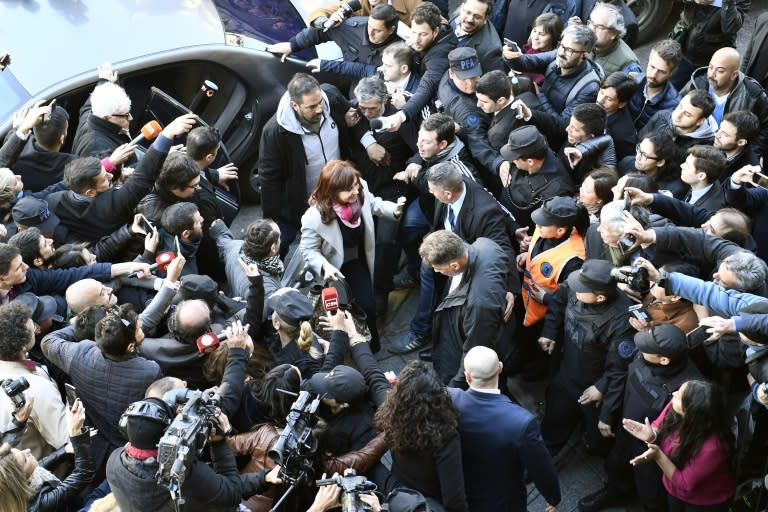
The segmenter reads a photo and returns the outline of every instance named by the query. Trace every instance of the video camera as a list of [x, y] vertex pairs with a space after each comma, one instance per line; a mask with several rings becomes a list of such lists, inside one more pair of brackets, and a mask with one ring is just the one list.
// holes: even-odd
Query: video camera
[[[313, 430], [318, 420], [317, 412], [320, 404], [320, 397], [316, 395], [314, 399], [308, 391], [301, 391], [292, 405], [291, 409], [286, 418], [286, 425], [273, 448], [267, 453], [281, 468], [279, 475], [282, 481], [291, 485], [271, 510], [277, 510], [281, 504], [298, 484], [310, 484], [314, 472], [313, 457], [318, 448], [318, 442]], [[288, 392], [281, 390], [277, 390], [284, 393]]]
[[179, 507], [183, 506], [185, 501], [181, 495], [181, 489], [187, 473], [202, 453], [212, 428], [220, 428], [216, 415], [218, 414], [221, 401], [220, 392], [215, 393], [198, 391], [187, 391], [180, 396], [176, 396], [178, 401], [186, 401], [181, 411], [175, 417], [158, 443], [158, 457], [159, 467], [156, 477], [158, 483], [168, 488], [173, 499]]
[[611, 270], [610, 275], [619, 282], [625, 283], [632, 290], [639, 293], [643, 297], [650, 292], [650, 281], [647, 269], [637, 264], [633, 264], [628, 270], [625, 268], [615, 268]]
[[23, 391], [30, 387], [29, 383], [26, 378], [22, 376], [15, 380], [7, 379], [2, 381], [2, 389], [12, 401], [14, 406], [14, 410], [17, 411], [26, 405], [26, 400]]
[[353, 468], [347, 468], [344, 475], [331, 478], [318, 480], [314, 483], [318, 486], [331, 485], [335, 484], [342, 488], [343, 492], [341, 499], [341, 504], [342, 512], [366, 512], [372, 510], [359, 499], [359, 493], [376, 490], [376, 485], [363, 476], [358, 476]]

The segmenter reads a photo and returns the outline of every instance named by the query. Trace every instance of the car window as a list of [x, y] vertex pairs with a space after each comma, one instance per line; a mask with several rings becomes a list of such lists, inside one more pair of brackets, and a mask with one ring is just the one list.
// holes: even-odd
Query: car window
[[[226, 32], [236, 33], [262, 41], [267, 44], [271, 44], [286, 41], [306, 27], [306, 23], [289, 1], [256, 2], [246, 8], [242, 4], [242, 0], [215, 0], [214, 3], [219, 13]], [[313, 49], [306, 49], [294, 55], [308, 60], [317, 56]]]
[[31, 97], [21, 85], [13, 74], [10, 68], [5, 69], [7, 70], [0, 72], [0, 124], [6, 120]]

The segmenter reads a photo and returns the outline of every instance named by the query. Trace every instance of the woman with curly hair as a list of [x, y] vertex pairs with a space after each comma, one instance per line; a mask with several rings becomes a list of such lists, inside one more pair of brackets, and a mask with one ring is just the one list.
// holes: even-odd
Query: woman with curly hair
[[392, 473], [398, 482], [442, 503], [447, 512], [466, 512], [468, 508], [464, 487], [460, 440], [457, 428], [458, 422], [458, 413], [440, 379], [434, 370], [418, 359], [408, 363], [399, 374], [398, 383], [390, 392], [385, 402], [377, 411], [375, 417], [375, 426], [384, 433], [393, 456]]
[[349, 161], [331, 160], [322, 169], [317, 183], [310, 196], [308, 209], [301, 219], [301, 239], [299, 247], [302, 256], [316, 275], [323, 275], [326, 280], [346, 279], [355, 300], [366, 313], [368, 326], [372, 335], [371, 346], [375, 353], [379, 348], [379, 339], [376, 324], [376, 312], [373, 285], [375, 242], [373, 215], [381, 216], [395, 220], [400, 218], [405, 201], [393, 203], [374, 196], [369, 190], [359, 171]]
[[647, 443], [649, 449], [629, 462], [634, 466], [651, 460], [657, 463], [663, 473], [663, 484], [667, 491], [670, 512], [714, 512], [727, 511], [736, 488], [731, 461], [734, 451], [734, 441], [721, 392], [712, 384], [704, 381], [692, 380], [684, 383], [672, 395], [672, 399], [654, 422], [650, 423], [647, 418], [645, 424], [629, 419], [623, 419], [623, 427], [636, 438]]

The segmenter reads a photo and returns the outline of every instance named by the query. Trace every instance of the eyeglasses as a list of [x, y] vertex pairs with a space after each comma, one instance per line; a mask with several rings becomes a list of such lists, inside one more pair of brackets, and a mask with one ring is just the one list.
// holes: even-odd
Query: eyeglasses
[[127, 120], [131, 118], [131, 112], [124, 114], [112, 114], [111, 117], [116, 117], [123, 118]]
[[658, 161], [659, 159], [658, 157], [654, 157], [647, 154], [641, 150], [641, 148], [640, 144], [636, 144], [636, 153], [642, 157], [642, 158], [650, 160]]
[[197, 191], [201, 189], [200, 181], [194, 185], [189, 185], [184, 188], [187, 188], [192, 189], [195, 191]]
[[577, 54], [587, 53], [586, 52], [586, 50], [577, 50], [573, 48], [567, 47], [560, 43], [558, 46], [558, 48], [562, 49], [565, 55], [569, 57], [576, 53]]
[[587, 21], [587, 26], [590, 28], [598, 30], [614, 30], [613, 28], [605, 25], [594, 23], [591, 19]]

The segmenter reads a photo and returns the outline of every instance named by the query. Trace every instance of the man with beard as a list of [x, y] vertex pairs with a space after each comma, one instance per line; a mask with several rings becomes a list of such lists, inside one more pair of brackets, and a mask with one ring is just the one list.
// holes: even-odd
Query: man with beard
[[653, 133], [666, 133], [672, 137], [677, 149], [676, 162], [681, 163], [686, 157], [688, 148], [694, 145], [712, 145], [717, 125], [715, 121], [711, 116], [716, 104], [707, 92], [700, 90], [693, 90], [684, 96], [680, 103], [672, 110], [658, 111], [638, 134], [640, 140]]
[[[525, 113], [525, 120], [529, 121], [543, 131], [547, 130], [546, 136], [553, 146], [559, 146], [562, 142], [563, 134], [574, 108], [579, 104], [595, 102], [598, 93], [601, 76], [593, 67], [588, 58], [589, 53], [593, 50], [596, 38], [595, 34], [585, 26], [577, 25], [569, 25], [564, 31], [560, 42], [556, 50], [537, 54], [525, 54], [512, 60], [512, 65], [516, 70], [544, 73], [545, 77], [539, 96], [540, 106]], [[550, 129], [548, 124], [554, 124], [554, 128]], [[549, 118], [542, 122], [541, 117]]]
[[726, 166], [719, 178], [724, 185], [732, 174], [746, 165], [758, 165], [760, 160], [751, 141], [757, 137], [760, 129], [759, 118], [749, 110], [742, 110], [728, 113], [724, 116], [719, 128], [715, 134], [714, 147], [724, 152], [726, 159]]
[[638, 89], [629, 102], [628, 108], [634, 120], [635, 126], [638, 130], [642, 129], [645, 125], [657, 111], [675, 108], [682, 98], [679, 93], [669, 80], [670, 76], [675, 72], [683, 58], [681, 46], [677, 41], [670, 39], [659, 41], [650, 52], [645, 74], [639, 75]]
[[479, 57], [482, 68], [485, 72], [505, 69], [501, 53], [501, 41], [497, 32], [491, 24], [489, 18], [493, 4], [493, 0], [465, 0], [461, 5], [456, 16], [449, 22], [458, 40], [458, 47], [473, 48]]
[[752, 78], [745, 75], [739, 71], [741, 60], [739, 52], [734, 48], [725, 47], [718, 50], [712, 55], [708, 67], [702, 67], [693, 72], [690, 80], [681, 92], [685, 93], [695, 89], [707, 91], [715, 103], [713, 115], [718, 124], [722, 122], [724, 115], [737, 110], [749, 110], [756, 114], [760, 122], [760, 131], [757, 141], [760, 154], [764, 156], [768, 155], [768, 98], [759, 82]]

